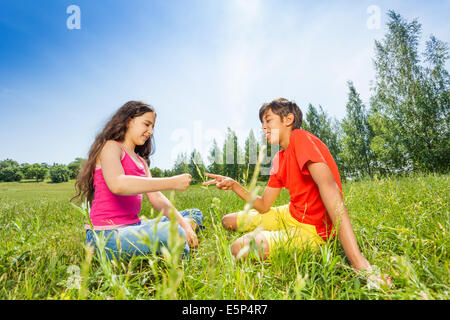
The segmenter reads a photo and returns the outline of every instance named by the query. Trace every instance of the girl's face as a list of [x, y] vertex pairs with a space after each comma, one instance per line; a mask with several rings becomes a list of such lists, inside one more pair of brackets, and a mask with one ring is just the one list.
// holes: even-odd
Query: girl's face
[[150, 138], [153, 133], [153, 130], [155, 122], [155, 113], [151, 112], [148, 112], [140, 116], [132, 119], [129, 124], [128, 129], [126, 136], [127, 136], [132, 140], [135, 145], [142, 145]]

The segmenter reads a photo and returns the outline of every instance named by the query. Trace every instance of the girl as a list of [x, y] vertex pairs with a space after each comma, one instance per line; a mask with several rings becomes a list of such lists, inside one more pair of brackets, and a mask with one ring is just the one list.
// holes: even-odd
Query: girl
[[[86, 199], [91, 204], [90, 219], [93, 229], [86, 223], [86, 244], [95, 244], [94, 233], [103, 234], [107, 240], [106, 247], [107, 255], [111, 260], [112, 256], [128, 258], [132, 255], [139, 255], [151, 253], [155, 247], [160, 254], [160, 245], [167, 246], [169, 231], [169, 213], [174, 212], [178, 225], [178, 233], [185, 238], [185, 255], [189, 254], [189, 246], [195, 247], [199, 244], [195, 230], [202, 226], [203, 217], [201, 211], [197, 209], [186, 210], [178, 212], [170, 202], [160, 191], [167, 190], [186, 190], [191, 182], [191, 175], [183, 174], [167, 178], [152, 178], [149, 169], [149, 156], [153, 150], [153, 131], [156, 117], [156, 113], [152, 106], [138, 101], [128, 101], [116, 112], [96, 138], [90, 149], [88, 158], [80, 171], [75, 185], [78, 192], [74, 198]], [[138, 216], [141, 206], [143, 192], [154, 208], [164, 214], [163, 218], [158, 221], [154, 219], [141, 221]], [[152, 243], [158, 245], [150, 247], [142, 241], [139, 235], [147, 235]]]

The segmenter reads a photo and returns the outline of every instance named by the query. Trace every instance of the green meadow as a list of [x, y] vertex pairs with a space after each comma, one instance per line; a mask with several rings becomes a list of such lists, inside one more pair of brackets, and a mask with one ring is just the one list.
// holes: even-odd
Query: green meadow
[[[177, 252], [169, 248], [162, 257], [154, 255], [137, 257], [127, 262], [120, 261], [108, 262], [84, 248], [84, 216], [68, 202], [74, 191], [73, 181], [57, 184], [42, 182], [0, 183], [0, 299], [250, 299], [449, 299], [449, 175], [416, 175], [409, 177], [376, 179], [344, 183], [344, 198], [359, 245], [365, 257], [383, 273], [389, 274], [393, 282], [391, 288], [375, 288], [368, 284], [364, 277], [351, 269], [339, 241], [330, 241], [317, 252], [282, 249], [275, 251], [270, 260], [260, 261], [255, 257], [242, 262], [235, 261], [229, 250], [229, 244], [242, 234], [222, 229], [221, 218], [224, 214], [244, 209], [244, 203], [233, 193], [210, 187], [191, 186], [187, 191], [165, 193], [178, 209], [199, 208], [204, 212], [206, 229], [199, 233], [199, 247], [192, 251], [189, 261], [179, 259]], [[146, 198], [143, 203], [141, 217], [151, 218], [157, 216]], [[288, 203], [290, 195], [284, 190], [275, 205]]]

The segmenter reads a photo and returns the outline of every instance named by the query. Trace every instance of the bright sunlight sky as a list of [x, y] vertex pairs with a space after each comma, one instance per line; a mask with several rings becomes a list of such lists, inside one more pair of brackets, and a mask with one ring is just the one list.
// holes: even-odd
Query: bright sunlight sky
[[[346, 82], [351, 79], [366, 104], [370, 96], [370, 81], [374, 79], [372, 60], [374, 56], [374, 39], [382, 39], [386, 30], [387, 10], [393, 9], [409, 21], [416, 17], [423, 26], [421, 46], [431, 34], [446, 42], [450, 40], [450, 1], [374, 1], [224, 0], [137, 0], [133, 1], [51, 0], [1, 0], [0, 8], [0, 160], [11, 158], [19, 162], [70, 163], [75, 157], [85, 157], [94, 138], [110, 116], [127, 100], [142, 100], [156, 107], [158, 115], [155, 131], [156, 151], [150, 167], [171, 168], [177, 153], [197, 148], [206, 157], [213, 136], [221, 143], [228, 126], [237, 132], [241, 146], [251, 127], [259, 136], [260, 130], [258, 110], [263, 102], [279, 97], [293, 99], [305, 111], [307, 104], [321, 105], [329, 115], [343, 119], [348, 92]], [[65, 11], [70, 4], [80, 7], [80, 29], [69, 29], [66, 23], [71, 14]], [[376, 9], [381, 14], [376, 21]]]

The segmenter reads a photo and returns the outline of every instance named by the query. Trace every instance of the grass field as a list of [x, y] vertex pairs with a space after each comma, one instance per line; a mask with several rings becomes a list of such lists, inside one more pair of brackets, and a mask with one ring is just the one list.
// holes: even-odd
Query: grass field
[[[199, 234], [199, 248], [194, 250], [189, 261], [180, 261], [170, 249], [166, 259], [155, 256], [140, 257], [128, 263], [111, 264], [85, 253], [84, 242], [83, 216], [68, 203], [73, 193], [73, 182], [58, 184], [44, 183], [0, 183], [0, 299], [449, 299], [449, 175], [439, 176], [430, 175], [403, 178], [363, 181], [344, 184], [344, 197], [361, 250], [367, 259], [392, 278], [393, 286], [388, 289], [371, 289], [362, 277], [351, 270], [339, 241], [330, 242], [318, 252], [278, 250], [271, 259], [263, 262], [253, 259], [238, 263], [233, 259], [228, 247], [232, 240], [240, 237], [239, 233], [223, 230], [220, 219], [225, 213], [242, 210], [244, 204], [233, 192], [220, 191], [213, 187], [192, 186], [186, 192], [167, 193], [178, 209], [199, 208], [204, 212], [206, 229]], [[151, 206], [145, 198], [141, 215], [152, 217]], [[289, 202], [288, 193], [284, 190], [275, 205], [280, 205]]]

